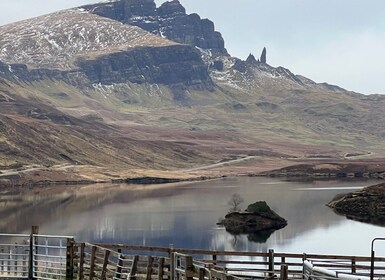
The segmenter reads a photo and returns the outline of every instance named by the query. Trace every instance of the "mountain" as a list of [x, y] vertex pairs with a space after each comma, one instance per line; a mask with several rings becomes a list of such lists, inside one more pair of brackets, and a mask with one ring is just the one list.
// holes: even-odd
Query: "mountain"
[[201, 19], [198, 14], [187, 14], [185, 9], [178, 0], [166, 2], [157, 8], [155, 2], [151, 0], [144, 1], [142, 0], [125, 0], [121, 1], [112, 1], [91, 5], [83, 6], [82, 8], [94, 14], [121, 22], [130, 25], [137, 26], [152, 33], [179, 43], [195, 46], [203, 49], [207, 49], [216, 54], [226, 55], [227, 51], [224, 46], [224, 40], [219, 32], [215, 32], [214, 23], [207, 19]]
[[273, 67], [268, 64], [268, 49], [264, 49], [258, 61], [252, 53], [246, 60], [233, 57], [226, 51], [223, 38], [211, 21], [194, 14], [189, 15], [178, 1], [166, 2], [157, 8], [154, 0], [119, 0], [99, 3], [61, 11], [0, 27], [0, 164], [1, 168], [0, 181], [4, 184], [19, 184], [56, 181], [122, 180], [141, 176], [189, 178], [200, 176], [217, 176], [225, 174], [253, 174], [300, 164], [309, 164], [316, 169], [319, 164], [332, 164], [337, 169], [348, 161], [359, 166], [376, 166], [376, 171], [381, 173], [385, 134], [384, 113], [385, 97], [380, 95], [363, 95], [324, 83], [317, 83], [282, 67]]

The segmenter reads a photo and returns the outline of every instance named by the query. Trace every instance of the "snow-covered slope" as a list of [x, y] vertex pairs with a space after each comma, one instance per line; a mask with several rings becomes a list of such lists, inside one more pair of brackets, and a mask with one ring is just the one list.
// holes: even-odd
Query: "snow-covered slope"
[[176, 43], [150, 33], [137, 27], [125, 24], [89, 13], [81, 9], [69, 9], [39, 17], [14, 23], [0, 27], [0, 61], [9, 64], [25, 64], [31, 68], [42, 68], [66, 70], [75, 68], [74, 61], [79, 57], [93, 58], [102, 55], [106, 54], [144, 46], [164, 46], [175, 45]]

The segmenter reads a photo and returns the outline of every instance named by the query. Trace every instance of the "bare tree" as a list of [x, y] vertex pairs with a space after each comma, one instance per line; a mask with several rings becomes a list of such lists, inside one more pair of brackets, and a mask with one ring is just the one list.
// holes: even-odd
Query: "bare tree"
[[241, 210], [240, 206], [244, 201], [240, 194], [236, 193], [234, 193], [231, 197], [229, 201], [228, 202], [229, 207], [230, 205], [229, 213], [234, 212], [240, 212]]

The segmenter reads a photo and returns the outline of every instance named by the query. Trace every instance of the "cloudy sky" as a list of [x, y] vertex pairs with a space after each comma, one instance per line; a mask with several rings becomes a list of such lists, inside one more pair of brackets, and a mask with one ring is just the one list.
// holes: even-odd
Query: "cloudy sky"
[[[251, 53], [259, 56], [263, 47], [267, 47], [268, 63], [274, 66], [284, 66], [296, 74], [300, 74], [319, 82], [326, 82], [338, 85], [347, 89], [367, 94], [374, 93], [385, 93], [385, 0], [235, 0], [180, 0], [190, 14], [195, 12], [214, 21], [217, 30], [221, 32], [225, 40], [227, 49], [231, 55], [244, 59]], [[61, 9], [99, 1], [93, 0], [0, 0], [0, 25]], [[164, 0], [155, 0], [159, 5]]]

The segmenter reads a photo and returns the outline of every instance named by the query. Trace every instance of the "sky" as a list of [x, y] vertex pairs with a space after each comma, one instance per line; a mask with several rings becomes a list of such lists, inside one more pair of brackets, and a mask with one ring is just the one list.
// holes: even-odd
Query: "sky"
[[[267, 62], [273, 66], [282, 66], [289, 69], [295, 74], [299, 74], [318, 82], [325, 82], [340, 86], [346, 89], [366, 94], [380, 93], [385, 94], [385, 0], [379, 0], [200, 0], [179, 0], [189, 13], [197, 13], [203, 18], [208, 18], [214, 22], [216, 30], [222, 33], [228, 52], [233, 56], [244, 59], [252, 52], [258, 58], [264, 46], [267, 48]], [[0, 25], [24, 19], [62, 9], [100, 1], [92, 0], [0, 0]], [[155, 0], [159, 6], [165, 0]]]

